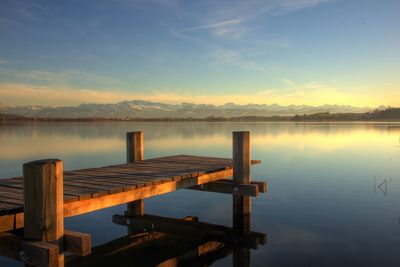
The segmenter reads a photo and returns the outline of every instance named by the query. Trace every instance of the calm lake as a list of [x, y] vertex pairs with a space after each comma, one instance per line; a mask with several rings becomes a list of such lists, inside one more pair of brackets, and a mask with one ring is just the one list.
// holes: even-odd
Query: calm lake
[[[125, 132], [140, 130], [144, 131], [145, 158], [179, 154], [187, 154], [224, 157], [232, 157], [232, 131], [247, 130], [251, 132], [252, 159], [262, 160], [262, 164], [252, 166], [252, 180], [267, 180], [268, 193], [252, 199], [252, 231], [267, 233], [267, 244], [251, 251], [252, 266], [400, 266], [400, 124], [390, 123], [148, 123], [101, 122], [97, 123], [38, 123], [0, 124], [0, 178], [21, 176], [23, 162], [46, 158], [58, 158], [64, 160], [64, 169], [68, 170], [122, 163], [126, 162], [125, 145]], [[197, 216], [202, 221], [230, 226], [232, 218], [232, 199], [230, 195], [200, 192], [189, 190], [182, 190], [145, 200], [145, 213], [180, 218], [190, 215]], [[92, 234], [92, 241], [94, 246], [104, 243], [126, 234], [126, 228], [112, 223], [111, 218], [113, 214], [123, 214], [126, 204], [100, 211], [65, 219], [65, 228]], [[232, 255], [215, 262], [212, 266], [232, 266]], [[23, 266], [16, 262], [0, 257], [0, 266]]]

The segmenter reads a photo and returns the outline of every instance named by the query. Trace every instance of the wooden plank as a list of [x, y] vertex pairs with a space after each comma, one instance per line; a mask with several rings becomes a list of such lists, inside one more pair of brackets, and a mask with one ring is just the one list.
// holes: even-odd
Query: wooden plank
[[90, 254], [91, 252], [91, 238], [90, 234], [81, 233], [69, 230], [65, 230], [64, 233], [64, 247], [65, 251], [78, 256], [85, 256]]
[[22, 237], [9, 233], [0, 233], [0, 255], [3, 256], [20, 261], [28, 265], [35, 266], [45, 266], [43, 267], [52, 266], [57, 266], [58, 259], [59, 253], [59, 249], [57, 245], [36, 241], [27, 241], [22, 239]]
[[[18, 195], [20, 195], [22, 199], [23, 197], [23, 185], [19, 185], [11, 187], [0, 185], [0, 194], [7, 193], [11, 193], [17, 196]], [[69, 194], [68, 190], [67, 192], [64, 192], [64, 202], [68, 202], [76, 200], [78, 200], [78, 196], [75, 194]]]
[[12, 230], [15, 230], [23, 227], [24, 223], [23, 218], [23, 214], [20, 210], [18, 213], [16, 213], [5, 215], [0, 216], [0, 232], [4, 232]]
[[232, 175], [232, 170], [226, 170], [224, 171], [202, 175], [198, 177], [185, 179], [185, 180], [169, 182], [154, 186], [141, 188], [133, 191], [117, 193], [97, 198], [85, 200], [77, 202], [66, 203], [64, 206], [64, 216], [68, 217], [77, 215], [125, 203], [136, 200], [150, 197], [171, 192], [176, 190], [210, 182], [229, 177]]
[[230, 168], [231, 167], [224, 164], [204, 164], [198, 163], [194, 164], [174, 162], [162, 161], [152, 161], [148, 160], [142, 164], [138, 162], [134, 164], [129, 164], [104, 168], [104, 170], [121, 170], [133, 172], [152, 172], [163, 173], [167, 171], [170, 172], [194, 173], [206, 171], [219, 170]]
[[1, 185], [0, 186], [0, 191], [5, 192], [11, 192], [17, 194], [21, 194], [23, 197], [23, 186], [19, 187], [12, 187]]
[[[111, 182], [121, 186], [124, 188], [124, 191], [134, 190], [134, 189], [143, 187], [146, 185], [143, 182], [130, 179], [126, 178], [113, 178], [111, 181]], [[107, 178], [96, 178], [96, 180], [107, 180]]]
[[228, 163], [232, 164], [232, 159], [228, 158], [211, 157], [205, 156], [184, 155], [183, 155], [176, 155], [172, 156], [168, 156], [164, 157], [156, 158], [156, 160], [168, 161], [173, 162], [188, 162], [193, 163], [200, 162], [217, 163], [221, 163], [225, 164]]
[[96, 177], [108, 178], [109, 182], [116, 178], [121, 178], [133, 180], [142, 182], [146, 185], [150, 186], [156, 184], [162, 183], [165, 179], [165, 181], [170, 181], [173, 179], [165, 176], [159, 177], [148, 175], [135, 174], [119, 172], [101, 171], [96, 171], [98, 172], [84, 173], [86, 172], [73, 173], [73, 179], [68, 179], [74, 181], [89, 180]]
[[0, 203], [6, 203], [16, 205], [18, 208], [19, 206], [23, 207], [23, 200], [19, 199], [17, 199], [9, 197], [0, 197]]
[[1, 215], [0, 218], [0, 233], [3, 232], [9, 231], [14, 229], [15, 227], [14, 228], [15, 223], [15, 219], [16, 215], [12, 214], [10, 215]]
[[18, 199], [23, 201], [23, 194], [21, 190], [19, 193], [17, 193], [10, 191], [1, 191], [0, 189], [0, 198], [9, 198]]
[[[136, 185], [136, 187], [142, 187], [146, 185], [149, 182], [147, 178], [145, 182], [143, 182], [138, 180], [139, 177], [131, 175], [124, 175], [124, 176], [113, 173], [105, 173], [86, 175], [88, 174], [79, 174], [75, 173], [74, 176], [70, 176], [67, 180], [75, 180], [79, 181], [80, 179], [84, 179], [90, 181], [96, 181], [107, 182], [110, 186], [114, 184], [119, 184], [127, 186], [130, 185]], [[152, 185], [152, 183], [149, 184]]]
[[260, 194], [261, 193], [266, 193], [267, 191], [267, 185], [266, 181], [251, 181], [251, 184], [256, 185], [258, 186]]
[[144, 171], [135, 169], [135, 171], [132, 171], [124, 169], [97, 169], [95, 170], [91, 170], [91, 172], [86, 172], [74, 173], [81, 175], [89, 175], [93, 176], [100, 175], [105, 176], [109, 175], [110, 179], [114, 176], [121, 177], [131, 177], [136, 180], [147, 180], [156, 181], [162, 182], [171, 181], [175, 179], [181, 179], [191, 177], [195, 174], [179, 172], [162, 172], [160, 168], [159, 172], [152, 170]]
[[228, 168], [230, 167], [222, 164], [215, 165], [217, 164], [196, 164], [180, 163], [176, 163], [160, 161], [146, 161], [144, 164], [137, 162], [133, 164], [128, 164], [120, 166], [113, 166], [105, 168], [98, 168], [104, 170], [121, 170], [133, 172], [137, 172], [137, 171], [161, 173], [168, 172], [177, 172], [177, 171], [186, 173], [189, 172], [195, 172], [204, 171], [208, 169], [223, 168]]
[[23, 211], [23, 206], [21, 205], [10, 203], [4, 202], [0, 202], [0, 216], [10, 214], [17, 213]]
[[136, 189], [144, 186], [144, 183], [138, 181], [134, 181], [130, 179], [129, 179], [111, 178], [113, 179], [94, 177], [90, 177], [90, 182], [101, 182], [101, 184], [106, 185], [113, 185], [116, 187], [120, 187], [124, 190], [122, 191], [128, 191]]
[[103, 185], [96, 183], [94, 183], [89, 180], [84, 179], [80, 179], [79, 182], [76, 180], [69, 180], [64, 182], [65, 185], [81, 188], [91, 190], [95, 192], [99, 191], [102, 192], [104, 191], [109, 193], [109, 194], [121, 192], [123, 191], [123, 189], [117, 186]]
[[[79, 188], [67, 185], [64, 185], [64, 196], [70, 196], [75, 198], [76, 199], [81, 200], [88, 199], [92, 197], [92, 191], [90, 190]], [[65, 201], [64, 203], [66, 203]]]
[[[137, 173], [133, 174], [125, 172], [120, 172], [116, 171], [111, 174], [109, 178], [111, 181], [116, 177], [124, 179], [139, 181], [141, 181], [149, 185], [159, 184], [165, 182], [172, 181], [174, 177], [168, 177], [168, 174], [164, 174], [160, 176], [151, 174], [152, 173]], [[98, 175], [102, 175], [106, 176], [108, 172], [103, 174], [101, 171], [96, 174]]]

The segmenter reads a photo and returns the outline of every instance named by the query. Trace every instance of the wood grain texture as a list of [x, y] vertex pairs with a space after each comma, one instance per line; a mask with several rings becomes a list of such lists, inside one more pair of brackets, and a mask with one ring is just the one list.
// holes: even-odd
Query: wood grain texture
[[[250, 157], [250, 132], [233, 132], [233, 182], [239, 184], [251, 184], [250, 168], [251, 164]], [[244, 234], [248, 234], [250, 231], [250, 229], [251, 198], [247, 196], [238, 196], [234, 195], [232, 198], [233, 208], [232, 207], [233, 214], [233, 218], [232, 222], [235, 233], [243, 235]]]
[[143, 132], [139, 131], [141, 132], [128, 132], [126, 135], [126, 141], [127, 149], [126, 147], [127, 157], [127, 162], [132, 163], [136, 161], [139, 161], [144, 159], [144, 151], [143, 136]]
[[63, 165], [61, 160], [43, 160], [41, 161], [34, 161], [23, 165], [24, 183], [24, 214], [25, 228], [24, 232], [25, 238], [29, 239], [38, 240], [46, 242], [58, 240], [63, 236], [64, 227], [63, 206]]
[[[144, 149], [143, 136], [143, 132], [133, 132], [127, 133], [126, 137], [126, 141], [127, 163], [132, 163], [139, 162], [144, 160]], [[129, 214], [129, 216], [140, 216], [144, 214], [144, 199], [137, 199], [137, 200], [127, 203], [127, 207], [126, 214]], [[160, 184], [162, 183], [162, 179], [160, 179], [153, 181], [153, 185]], [[150, 175], [152, 170], [150, 168]], [[130, 232], [128, 228], [128, 234]]]
[[[24, 201], [24, 238], [28, 240], [35, 240], [48, 243], [54, 243], [59, 244], [64, 235], [63, 196], [63, 164], [61, 160], [53, 159], [29, 162], [23, 165]], [[63, 251], [59, 251], [56, 259], [51, 258], [48, 263], [44, 263], [43, 266], [60, 267], [64, 267], [64, 255]]]
[[64, 233], [64, 245], [65, 251], [78, 256], [85, 256], [90, 254], [91, 252], [91, 238], [90, 234], [82, 233], [69, 230], [65, 230]]
[[197, 185], [206, 183], [220, 179], [226, 178], [232, 175], [232, 170], [226, 170], [214, 173], [202, 175], [198, 177], [190, 178], [178, 181], [173, 181], [148, 187], [141, 188], [127, 192], [123, 192], [85, 200], [67, 203], [64, 206], [64, 216], [69, 217], [74, 216], [92, 211], [101, 209], [129, 202], [175, 191], [181, 189]]
[[250, 157], [250, 132], [233, 132], [233, 167], [234, 171], [233, 176], [233, 181], [240, 183], [250, 183], [250, 164], [251, 166]]
[[[222, 170], [226, 170], [225, 176], [221, 176], [219, 179], [227, 178], [232, 175], [232, 159], [185, 155], [178, 155], [139, 161], [132, 163], [128, 163], [113, 165], [97, 168], [90, 168], [73, 171], [68, 171], [64, 173], [63, 197], [65, 204], [103, 197], [110, 195], [130, 192], [134, 195], [142, 194], [135, 191], [144, 187], [153, 188], [166, 183], [190, 180], [202, 179], [209, 174], [218, 173]], [[24, 183], [22, 177], [13, 177], [15, 178], [0, 179], [0, 231], [6, 231], [20, 228], [23, 224], [23, 205], [20, 200], [23, 200]], [[145, 191], [158, 194], [159, 190], [150, 189]], [[190, 186], [197, 184], [189, 183], [181, 183]], [[262, 193], [261, 186], [258, 190]], [[150, 193], [145, 197], [151, 197]]]

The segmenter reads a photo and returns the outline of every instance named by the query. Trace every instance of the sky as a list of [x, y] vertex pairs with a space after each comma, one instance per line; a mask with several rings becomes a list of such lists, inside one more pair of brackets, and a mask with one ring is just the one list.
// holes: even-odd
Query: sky
[[258, 0], [239, 1], [197, 0], [189, 1], [167, 0], [70, 0], [66, 1], [12, 0], [0, 0], [0, 103], [8, 105], [49, 105], [54, 106], [77, 105], [81, 103], [114, 103], [126, 100], [138, 99], [169, 103], [193, 102], [219, 105], [229, 102], [237, 103], [316, 105], [331, 104], [376, 107], [380, 105], [400, 106], [400, 0]]

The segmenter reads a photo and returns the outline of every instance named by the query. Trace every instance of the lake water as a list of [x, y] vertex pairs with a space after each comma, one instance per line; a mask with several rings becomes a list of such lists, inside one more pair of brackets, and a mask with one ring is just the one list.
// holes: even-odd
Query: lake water
[[[125, 162], [125, 132], [142, 130], [144, 134], [145, 158], [177, 154], [189, 154], [211, 156], [232, 157], [232, 131], [247, 130], [251, 132], [252, 159], [261, 159], [263, 164], [252, 166], [252, 180], [267, 180], [269, 192], [253, 199], [252, 216], [252, 230], [268, 234], [267, 244], [251, 252], [252, 266], [400, 266], [400, 124], [390, 123], [145, 123], [102, 122], [98, 123], [40, 123], [0, 124], [0, 178], [20, 176], [23, 162], [44, 158], [59, 158], [63, 160], [65, 170], [114, 164]], [[202, 221], [230, 226], [232, 218], [232, 197], [228, 195], [187, 190], [179, 191], [145, 200], [145, 213], [180, 218], [190, 215], [198, 216]], [[91, 233], [93, 245], [98, 245], [126, 234], [126, 228], [111, 223], [112, 214], [122, 214], [125, 209], [125, 204], [100, 211], [65, 219], [65, 228]], [[232, 266], [232, 256], [214, 262], [213, 266]], [[0, 257], [0, 266], [22, 266], [16, 262]]]

